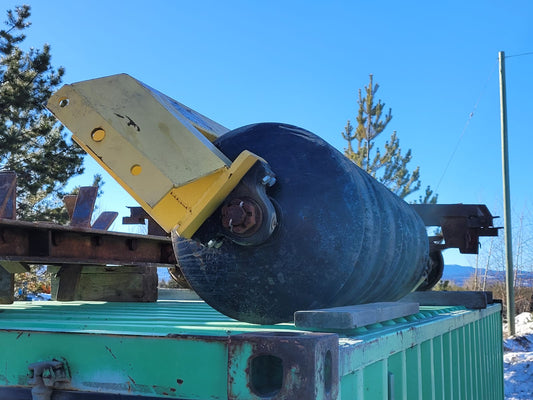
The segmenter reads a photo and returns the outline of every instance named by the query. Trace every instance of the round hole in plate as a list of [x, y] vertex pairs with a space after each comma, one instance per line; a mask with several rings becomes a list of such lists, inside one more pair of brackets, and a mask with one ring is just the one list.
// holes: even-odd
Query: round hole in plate
[[281, 358], [268, 354], [255, 356], [251, 361], [250, 366], [250, 372], [249, 381], [251, 390], [256, 395], [260, 397], [270, 398], [276, 395], [282, 389], [283, 383], [283, 362]]

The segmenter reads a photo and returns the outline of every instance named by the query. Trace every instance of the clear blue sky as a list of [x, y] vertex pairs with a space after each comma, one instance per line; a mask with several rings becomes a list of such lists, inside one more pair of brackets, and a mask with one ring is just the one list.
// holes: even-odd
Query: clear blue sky
[[[437, 188], [440, 203], [486, 203], [495, 215], [502, 215], [502, 197], [498, 65], [498, 51], [505, 51], [507, 56], [533, 52], [533, 3], [529, 1], [448, 1], [444, 2], [398, 1], [158, 1], [50, 1], [30, 1], [33, 24], [28, 33], [27, 45], [40, 46], [45, 42], [51, 44], [54, 65], [66, 67], [65, 84], [125, 72], [230, 128], [256, 122], [273, 121], [295, 124], [314, 132], [342, 151], [346, 145], [340, 134], [348, 119], [355, 120], [357, 91], [367, 84], [370, 73], [380, 86], [378, 95], [392, 110], [393, 118], [381, 141], [397, 130], [403, 150], [411, 148], [414, 156], [412, 166], [420, 165], [422, 184]], [[531, 150], [533, 146], [531, 119], [533, 84], [533, 54], [506, 59], [512, 203], [516, 214], [531, 208]], [[111, 178], [106, 178], [101, 208], [122, 211], [134, 201], [119, 194]], [[469, 261], [461, 255], [445, 251], [446, 262], [466, 265]], [[90, 184], [96, 168], [87, 162], [89, 175], [77, 183]], [[6, 9], [19, 4], [9, 0], [2, 3]]]

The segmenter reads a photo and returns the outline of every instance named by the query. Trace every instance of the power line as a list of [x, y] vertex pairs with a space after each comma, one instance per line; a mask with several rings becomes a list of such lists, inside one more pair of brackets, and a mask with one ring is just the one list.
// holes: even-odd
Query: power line
[[[435, 189], [435, 192], [437, 192], [452, 161], [457, 151], [469, 125], [472, 118], [473, 118], [474, 114], [477, 109], [479, 103], [485, 92], [489, 82], [497, 69], [491, 69], [489, 76], [475, 104], [471, 113], [470, 113], [464, 126], [461, 134], [455, 146], [447, 163], [441, 176]], [[516, 54], [510, 55], [506, 55], [505, 58], [519, 57], [533, 55], [533, 51], [531, 52], [527, 52]]]
[[497, 69], [498, 68], [491, 68], [491, 71], [486, 81], [484, 86], [481, 91], [475, 104], [466, 121], [461, 134], [453, 150], [447, 163], [441, 176], [435, 189], [435, 193], [437, 193], [439, 188], [450, 165], [457, 151], [469, 125], [476, 111], [480, 101], [485, 93], [487, 87], [489, 82]]
[[517, 57], [524, 56], [533, 55], [533, 52], [525, 52], [527, 53], [523, 53], [512, 55], [506, 55], [505, 58]]

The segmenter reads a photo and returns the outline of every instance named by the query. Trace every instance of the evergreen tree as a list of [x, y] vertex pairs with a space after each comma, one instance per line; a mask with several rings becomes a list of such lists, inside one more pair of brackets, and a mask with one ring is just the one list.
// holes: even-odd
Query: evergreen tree
[[28, 20], [30, 16], [30, 6], [24, 5], [7, 11], [6, 29], [0, 30], [0, 169], [15, 171], [18, 175], [17, 204], [17, 217], [26, 220], [47, 220], [64, 223], [68, 218], [60, 200], [61, 192], [70, 177], [82, 173], [83, 151], [79, 148], [68, 143], [63, 127], [45, 108], [46, 101], [58, 87], [64, 72], [63, 68], [54, 68], [51, 64], [50, 46], [46, 44], [40, 49], [31, 48], [25, 52], [20, 46], [25, 40], [24, 32], [31, 24]]
[[[399, 197], [404, 198], [419, 190], [421, 186], [420, 177], [420, 169], [418, 165], [413, 171], [409, 172], [408, 165], [412, 158], [411, 149], [403, 155], [400, 146], [400, 141], [395, 130], [391, 135], [389, 140], [385, 143], [383, 152], [378, 148], [373, 152], [376, 137], [382, 133], [392, 119], [391, 109], [384, 113], [385, 104], [378, 99], [376, 104], [374, 97], [380, 85], [373, 83], [373, 76], [370, 75], [369, 85], [365, 87], [364, 96], [361, 88], [358, 93], [358, 103], [359, 107], [356, 119], [357, 124], [354, 128], [349, 120], [342, 133], [343, 137], [348, 143], [344, 154], [373, 177], [386, 186]], [[419, 197], [418, 202], [425, 203], [436, 203], [437, 199], [430, 187], [426, 186], [424, 195]]]

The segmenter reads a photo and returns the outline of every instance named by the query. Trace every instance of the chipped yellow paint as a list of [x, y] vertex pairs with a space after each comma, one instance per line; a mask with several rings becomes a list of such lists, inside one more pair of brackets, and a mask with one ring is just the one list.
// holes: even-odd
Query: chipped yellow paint
[[260, 157], [245, 150], [233, 163], [210, 142], [229, 130], [215, 122], [125, 74], [121, 74], [64, 86], [50, 98], [47, 106], [73, 133], [73, 139], [91, 156], [168, 232], [175, 228], [182, 237], [191, 237], [199, 227], [217, 208]]
[[243, 151], [232, 164], [229, 168], [223, 168], [210, 175], [183, 186], [171, 189], [163, 199], [153, 207], [150, 214], [167, 232], [174, 228], [180, 236], [190, 238], [207, 218], [215, 211], [248, 171], [261, 158], [248, 151]]

